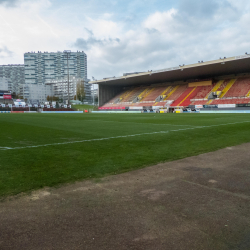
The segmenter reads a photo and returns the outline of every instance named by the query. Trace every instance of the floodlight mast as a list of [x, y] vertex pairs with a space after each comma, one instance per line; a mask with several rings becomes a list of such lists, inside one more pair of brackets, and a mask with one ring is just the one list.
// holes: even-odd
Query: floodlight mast
[[70, 56], [71, 50], [64, 50], [65, 55], [66, 53], [67, 61], [68, 75], [67, 74], [68, 80], [68, 106], [70, 104], [69, 89], [69, 64], [68, 60]]

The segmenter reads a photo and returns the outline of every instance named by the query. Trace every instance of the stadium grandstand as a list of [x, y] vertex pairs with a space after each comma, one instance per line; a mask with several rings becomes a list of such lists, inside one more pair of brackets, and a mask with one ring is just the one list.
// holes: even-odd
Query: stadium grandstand
[[216, 105], [220, 107], [236, 107], [241, 105], [241, 107], [250, 107], [250, 55], [246, 53], [245, 55], [227, 58], [221, 58], [217, 60], [205, 62], [202, 61], [196, 64], [186, 65], [160, 70], [136, 73], [126, 74], [120, 77], [106, 78], [99, 80], [92, 81], [91, 83], [99, 85], [99, 110], [133, 110], [165, 108], [171, 111], [175, 108], [197, 107], [202, 108], [211, 107]]

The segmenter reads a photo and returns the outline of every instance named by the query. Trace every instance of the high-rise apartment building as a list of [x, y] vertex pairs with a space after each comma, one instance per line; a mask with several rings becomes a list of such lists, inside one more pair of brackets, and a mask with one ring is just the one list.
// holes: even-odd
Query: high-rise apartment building
[[36, 53], [34, 52], [29, 52], [24, 54], [25, 73], [25, 84], [44, 84], [50, 80], [63, 79], [68, 75], [68, 69], [69, 71], [69, 75], [77, 78], [81, 78], [87, 81], [87, 55], [82, 51], [73, 52], [69, 51], [63, 52], [40, 52]]
[[0, 65], [0, 84], [5, 84], [7, 87], [6, 91], [7, 90], [12, 92], [18, 93], [19, 89], [19, 86], [25, 83], [25, 78], [24, 74], [25, 72], [24, 65], [22, 64], [10, 64], [8, 65]]

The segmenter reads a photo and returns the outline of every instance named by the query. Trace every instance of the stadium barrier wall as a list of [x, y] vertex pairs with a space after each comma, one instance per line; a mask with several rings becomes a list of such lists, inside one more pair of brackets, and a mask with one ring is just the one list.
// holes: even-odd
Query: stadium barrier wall
[[84, 113], [84, 111], [41, 111], [41, 113]]
[[250, 113], [250, 110], [200, 110], [200, 113], [208, 113], [206, 114], [211, 113]]
[[11, 111], [0, 111], [0, 113], [11, 113]]
[[92, 111], [92, 113], [121, 113], [125, 114], [132, 113], [143, 113], [140, 111]]

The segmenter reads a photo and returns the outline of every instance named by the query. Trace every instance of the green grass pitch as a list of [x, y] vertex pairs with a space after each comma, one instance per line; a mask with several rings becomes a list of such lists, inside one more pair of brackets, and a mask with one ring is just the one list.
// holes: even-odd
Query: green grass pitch
[[40, 188], [46, 186], [51, 186], [83, 179], [96, 178], [111, 174], [116, 174], [166, 161], [170, 161], [215, 150], [226, 147], [250, 142], [250, 114], [245, 114], [0, 114], [0, 193], [1, 197]]

